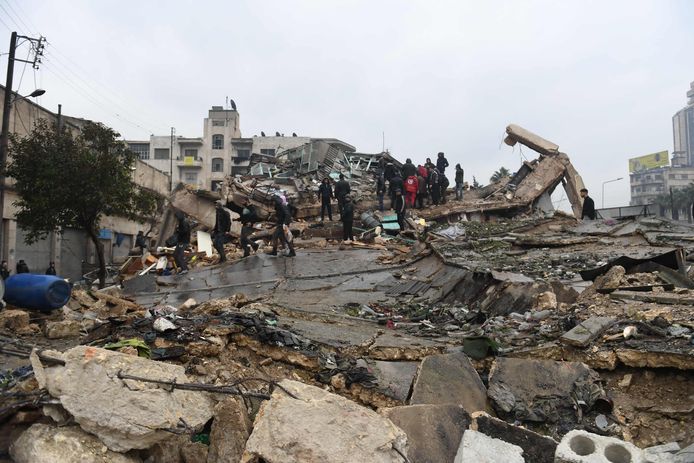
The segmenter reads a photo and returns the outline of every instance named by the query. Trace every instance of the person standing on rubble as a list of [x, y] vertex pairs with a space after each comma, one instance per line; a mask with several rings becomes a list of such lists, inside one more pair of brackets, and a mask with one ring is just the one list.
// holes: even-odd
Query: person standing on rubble
[[250, 198], [246, 198], [244, 206], [241, 215], [241, 219], [242, 225], [240, 241], [241, 246], [244, 252], [244, 257], [250, 256], [251, 249], [257, 252], [259, 245], [250, 239], [254, 231], [253, 225], [258, 220], [257, 213], [254, 206], [251, 203]]
[[341, 216], [341, 219], [343, 223], [343, 240], [347, 242], [355, 241], [354, 240], [353, 232], [354, 204], [350, 195], [345, 195], [345, 201], [343, 207], [343, 212]]
[[455, 186], [456, 200], [463, 201], [464, 185], [464, 170], [460, 164], [456, 164], [455, 181]]
[[404, 183], [400, 173], [396, 170], [394, 175], [391, 179], [389, 183], [389, 193], [391, 201], [390, 205], [390, 209], [395, 209], [395, 191], [397, 190], [404, 191]]
[[273, 237], [273, 248], [269, 255], [277, 256], [277, 252], [278, 244], [280, 241], [288, 247], [290, 251], [288, 255], [290, 257], [296, 256], [294, 248], [289, 229], [292, 217], [288, 205], [284, 203], [279, 196], [275, 196], [275, 209], [277, 224]]
[[418, 190], [416, 200], [417, 198], [417, 207], [422, 210], [424, 206], [424, 201], [427, 195], [427, 177], [423, 176], [420, 171], [418, 175]]
[[178, 271], [179, 274], [184, 274], [188, 273], [188, 268], [187, 261], [185, 257], [185, 252], [190, 245], [191, 235], [191, 227], [189, 222], [182, 211], [178, 210], [174, 214], [178, 222], [177, 223], [175, 234], [176, 240], [176, 245], [173, 256], [175, 263], [179, 270]]
[[436, 167], [431, 167], [429, 170], [428, 182], [429, 190], [431, 196], [432, 202], [435, 206], [439, 204], [440, 191], [439, 178], [439, 173]]
[[440, 174], [439, 178], [440, 192], [440, 202], [441, 204], [445, 204], [447, 199], [446, 198], [447, 191], [450, 183], [448, 179], [444, 174]]
[[26, 263], [23, 259], [20, 259], [16, 265], [16, 272], [17, 274], [26, 273], [30, 273], [30, 269]]
[[47, 275], [53, 275], [53, 276], [57, 275], [57, 272], [55, 266], [55, 262], [51, 261], [45, 273]]
[[8, 263], [5, 259], [1, 262], [0, 269], [0, 277], [4, 280], [10, 277], [10, 272], [8, 267]]
[[438, 155], [436, 166], [440, 174], [444, 175], [445, 173], [445, 169], [450, 165], [445, 157], [443, 152], [439, 152]]
[[588, 196], [588, 189], [584, 188], [580, 190], [580, 195], [583, 199], [582, 213], [581, 218], [583, 221], [584, 219], [595, 220], [596, 218], [596, 214], [594, 200]]
[[405, 199], [402, 195], [402, 190], [396, 188], [394, 199], [394, 208], [397, 215], [398, 223], [402, 232], [404, 230], [405, 220], [406, 203]]
[[376, 190], [379, 205], [379, 209], [382, 213], [384, 209], [383, 201], [386, 190], [385, 183], [385, 178], [383, 174], [379, 174], [377, 179]]
[[229, 214], [225, 209], [222, 201], [218, 200], [215, 204], [216, 212], [216, 218], [212, 236], [213, 238], [213, 243], [215, 250], [219, 253], [220, 257], [218, 264], [226, 261], [226, 254], [224, 249], [224, 245], [227, 241], [231, 226], [231, 219]]
[[321, 201], [321, 222], [325, 221], [324, 220], [324, 216], [326, 209], [330, 221], [333, 222], [332, 214], [331, 201], [334, 196], [332, 186], [331, 186], [329, 177], [326, 176], [322, 181], [318, 191]]
[[391, 179], [395, 176], [396, 170], [394, 164], [391, 162], [387, 162], [384, 171], [384, 177], [386, 181], [390, 183]]
[[405, 181], [406, 203], [407, 208], [414, 208], [417, 194], [419, 187], [417, 175], [407, 176]]
[[412, 162], [410, 158], [408, 158], [402, 168], [402, 176], [406, 179], [412, 176], [416, 176], [417, 173], [417, 169]]
[[424, 166], [427, 170], [427, 171], [431, 168], [435, 167], [436, 166], [432, 163], [431, 158], [427, 157], [426, 159], [425, 166]]
[[342, 209], [344, 202], [344, 197], [352, 191], [348, 182], [345, 178], [343, 174], [339, 174], [339, 180], [336, 184], [334, 194], [337, 200], [338, 204], [338, 210], [341, 215], [342, 213]]

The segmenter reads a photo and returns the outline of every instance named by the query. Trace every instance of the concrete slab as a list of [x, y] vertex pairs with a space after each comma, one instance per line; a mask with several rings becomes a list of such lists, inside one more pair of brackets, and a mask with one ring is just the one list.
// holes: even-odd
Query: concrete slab
[[460, 405], [439, 405], [422, 404], [383, 409], [383, 414], [407, 434], [409, 447], [407, 456], [412, 463], [445, 462], [453, 461], [457, 453], [463, 433], [470, 426], [470, 417]]
[[476, 412], [472, 414], [472, 420], [471, 429], [481, 432], [486, 435], [518, 446], [522, 448], [524, 457], [530, 462], [537, 463], [554, 463], [555, 452], [558, 444], [554, 439], [539, 434], [524, 428], [507, 423], [499, 419], [493, 417], [483, 412]]
[[577, 325], [560, 337], [561, 341], [567, 344], [582, 347], [588, 346], [593, 341], [616, 322], [616, 318], [612, 317], [591, 317]]
[[422, 362], [414, 385], [410, 404], [459, 404], [469, 413], [488, 410], [487, 391], [478, 374], [465, 354], [459, 351], [458, 353], [435, 355], [425, 358]]
[[525, 463], [523, 456], [523, 450], [517, 446], [485, 435], [479, 432], [471, 430], [466, 430], [453, 463]]
[[404, 403], [407, 401], [419, 364], [419, 362], [398, 361], [400, 362], [366, 360], [365, 362], [369, 372], [375, 376], [378, 382], [379, 390], [386, 395]]

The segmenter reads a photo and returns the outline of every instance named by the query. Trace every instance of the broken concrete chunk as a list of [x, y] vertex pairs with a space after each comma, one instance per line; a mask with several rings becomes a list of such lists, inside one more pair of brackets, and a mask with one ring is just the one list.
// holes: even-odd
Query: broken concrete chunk
[[625, 268], [618, 265], [612, 267], [603, 275], [596, 277], [594, 285], [596, 289], [615, 289], [619, 287], [626, 273]]
[[626, 463], [648, 463], [643, 451], [632, 444], [618, 439], [599, 435], [580, 430], [572, 430], [564, 436], [557, 448], [555, 458], [555, 463], [594, 463], [603, 462]]
[[555, 440], [549, 437], [541, 435], [528, 429], [513, 425], [482, 412], [476, 412], [472, 414], [472, 420], [471, 429], [478, 431], [486, 435], [518, 446], [523, 449], [523, 454], [527, 461], [535, 463], [553, 463], [556, 449], [558, 444]]
[[80, 335], [81, 325], [79, 321], [75, 320], [63, 320], [61, 321], [52, 321], [46, 322], [44, 330], [46, 337], [50, 339], [61, 339], [65, 338], [76, 337]]
[[556, 309], [557, 307], [557, 298], [555, 293], [551, 291], [547, 291], [537, 294], [536, 299], [534, 305], [534, 309], [541, 311], [543, 310]]
[[248, 416], [247, 409], [243, 401], [235, 397], [230, 397], [216, 404], [214, 411], [214, 418], [210, 435], [210, 445], [207, 459], [208, 463], [238, 462], [241, 458], [247, 441], [252, 429], [252, 424]]
[[469, 413], [488, 409], [486, 389], [477, 372], [466, 355], [462, 352], [428, 356], [421, 363], [420, 368], [414, 384], [410, 404], [459, 404]]
[[343, 397], [327, 392], [319, 388], [294, 381], [284, 380], [279, 384], [298, 398], [293, 398], [277, 387], [270, 400], [263, 403], [256, 417], [252, 433], [247, 443], [241, 463], [249, 463], [261, 458], [268, 463], [350, 463], [354, 462], [387, 463], [401, 463], [403, 459], [398, 452], [407, 454], [407, 435], [388, 419]]
[[616, 319], [612, 317], [591, 317], [577, 325], [569, 331], [562, 335], [560, 339], [564, 343], [580, 347], [585, 347], [588, 345], [616, 322]]
[[404, 361], [396, 362], [371, 360], [365, 363], [368, 369], [377, 379], [379, 391], [388, 396], [404, 403], [407, 399], [420, 362], [408, 362]]
[[22, 310], [8, 309], [0, 311], [0, 329], [6, 329], [16, 331], [25, 328], [29, 325], [30, 321], [29, 313]]
[[517, 446], [488, 436], [482, 433], [472, 430], [466, 430], [463, 435], [454, 463], [496, 463], [500, 462], [509, 463], [526, 463], [523, 454], [523, 450]]
[[45, 463], [68, 462], [93, 463], [142, 463], [140, 458], [119, 453], [108, 450], [98, 438], [85, 432], [77, 426], [63, 427], [56, 427], [38, 423], [33, 425], [23, 433], [11, 446], [10, 453], [15, 463]]
[[158, 380], [175, 381], [179, 383], [189, 382], [183, 367], [150, 360], [94, 347], [79, 346], [62, 353], [50, 351], [50, 355], [63, 360], [65, 365], [42, 366], [36, 355], [31, 358], [36, 377], [41, 387], [47, 389], [50, 395], [60, 400], [62, 405], [85, 431], [95, 434], [112, 450], [120, 452], [150, 447], [154, 444], [170, 437], [168, 430], [182, 426], [182, 422], [191, 429], [201, 428], [212, 416], [212, 401], [203, 393], [176, 389], [172, 391], [164, 386], [128, 379], [119, 379], [119, 373]]
[[692, 444], [687, 447], [683, 449], [676, 453], [675, 458], [675, 463], [694, 463], [694, 444]]
[[411, 462], [450, 462], [455, 458], [464, 430], [470, 426], [470, 417], [460, 405], [437, 405], [421, 404], [383, 409], [383, 414], [407, 434], [409, 447], [408, 456]]
[[509, 358], [496, 358], [490, 373], [488, 394], [494, 407], [501, 417], [508, 417], [514, 419], [541, 422], [560, 422], [576, 423], [574, 405], [576, 401], [584, 402], [589, 409], [598, 400], [606, 396], [599, 383], [599, 375], [582, 363]]

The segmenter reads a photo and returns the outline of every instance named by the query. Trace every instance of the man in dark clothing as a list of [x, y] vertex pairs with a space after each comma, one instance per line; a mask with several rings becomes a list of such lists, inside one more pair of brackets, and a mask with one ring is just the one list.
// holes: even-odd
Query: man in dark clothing
[[439, 178], [440, 192], [440, 200], [441, 204], [445, 204], [446, 202], [446, 195], [449, 184], [449, 180], [447, 178], [444, 174], [440, 174]]
[[7, 261], [3, 260], [0, 266], [0, 277], [4, 280], [8, 278], [9, 278], [10, 274]]
[[431, 158], [426, 157], [425, 167], [427, 168], [428, 171], [431, 167], [432, 168], [436, 166], [432, 163]]
[[327, 209], [329, 220], [331, 221], [333, 220], [332, 215], [331, 201], [334, 196], [332, 188], [329, 177], [324, 177], [318, 191], [321, 201], [321, 222], [325, 221], [324, 220], [324, 214]]
[[417, 203], [417, 207], [422, 210], [424, 206], [424, 200], [427, 195], [427, 179], [420, 174], [418, 177], [418, 182]]
[[384, 177], [387, 182], [390, 182], [391, 180], [395, 175], [396, 171], [395, 167], [392, 162], [388, 162], [385, 167], [384, 172]]
[[595, 205], [593, 199], [588, 196], [588, 190], [584, 188], [580, 190], [580, 195], [583, 199], [582, 215], [581, 217], [582, 221], [584, 219], [595, 220], [596, 216]]
[[339, 180], [336, 184], [334, 194], [337, 200], [339, 213], [342, 214], [342, 206], [344, 202], [344, 197], [351, 192], [350, 185], [345, 179], [343, 174], [339, 174]]
[[460, 164], [457, 164], [455, 168], [456, 169], [455, 176], [455, 191], [457, 200], [462, 201], [463, 197], [464, 187], [464, 171]]
[[273, 249], [270, 255], [276, 256], [279, 241], [287, 245], [290, 251], [288, 255], [290, 257], [296, 256], [293, 244], [293, 240], [287, 238], [292, 217], [288, 205], [284, 203], [280, 197], [276, 195], [275, 200], [275, 209], [277, 224], [276, 229], [273, 235]]
[[390, 180], [389, 185], [389, 192], [391, 200], [390, 208], [393, 209], [396, 207], [394, 205], [395, 201], [395, 191], [397, 190], [404, 191], [404, 183], [402, 178], [396, 170], [395, 176]]
[[401, 190], [395, 190], [394, 208], [397, 215], [399, 225], [401, 231], [404, 231], [405, 219], [406, 202]]
[[24, 260], [19, 260], [19, 261], [16, 266], [16, 272], [17, 274], [26, 273], [30, 273], [29, 267], [28, 266]]
[[251, 248], [255, 251], [257, 251], [259, 246], [249, 238], [254, 231], [253, 225], [258, 220], [256, 211], [254, 206], [251, 204], [250, 199], [246, 199], [241, 215], [241, 219], [242, 225], [240, 241], [241, 246], [244, 252], [244, 257], [249, 257]]
[[229, 214], [224, 208], [221, 200], [216, 202], [216, 217], [215, 224], [212, 235], [214, 248], [220, 256], [219, 263], [227, 261], [224, 246], [227, 241], [231, 226], [231, 219]]
[[444, 156], [444, 152], [439, 152], [438, 155], [436, 166], [440, 174], [444, 174], [445, 173], [445, 169], [449, 166], [449, 164], [447, 160]]
[[439, 178], [439, 173], [436, 167], [429, 168], [428, 184], [432, 202], [435, 206], [439, 204], [440, 191]]
[[406, 179], [409, 177], [418, 175], [417, 174], [417, 169], [412, 162], [411, 159], [408, 158], [402, 168], [402, 177]]
[[144, 254], [144, 253], [147, 248], [146, 238], [145, 237], [142, 231], [138, 231], [135, 241], [135, 246], [139, 251], [139, 252]]
[[48, 267], [45, 273], [47, 275], [53, 275], [53, 276], [57, 275], [56, 269], [55, 266], [55, 262], [50, 262]]
[[352, 228], [353, 228], [354, 208], [354, 204], [351, 199], [350, 195], [345, 195], [345, 201], [343, 205], [343, 212], [341, 216], [341, 219], [343, 223], [343, 241], [353, 241], [354, 239]]
[[178, 222], [175, 233], [176, 239], [176, 245], [173, 256], [177, 267], [179, 268], [179, 274], [184, 274], [188, 273], [187, 261], [185, 257], [185, 251], [189, 246], [191, 238], [191, 227], [183, 212], [179, 210], [174, 214]]
[[377, 180], [376, 191], [377, 196], [379, 204], [379, 209], [382, 213], [384, 209], [383, 201], [386, 189], [385, 184], [385, 179], [383, 175], [379, 175]]

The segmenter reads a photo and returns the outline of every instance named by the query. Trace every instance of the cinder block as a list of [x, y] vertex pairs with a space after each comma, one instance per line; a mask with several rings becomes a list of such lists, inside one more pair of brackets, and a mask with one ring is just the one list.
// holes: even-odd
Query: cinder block
[[479, 432], [472, 430], [466, 430], [463, 435], [454, 463], [495, 463], [499, 462], [510, 463], [526, 463], [523, 454], [523, 450], [518, 446], [488, 436]]
[[566, 434], [559, 444], [555, 456], [555, 463], [652, 463], [642, 450], [630, 443], [615, 438], [607, 437], [579, 430], [573, 430]]

